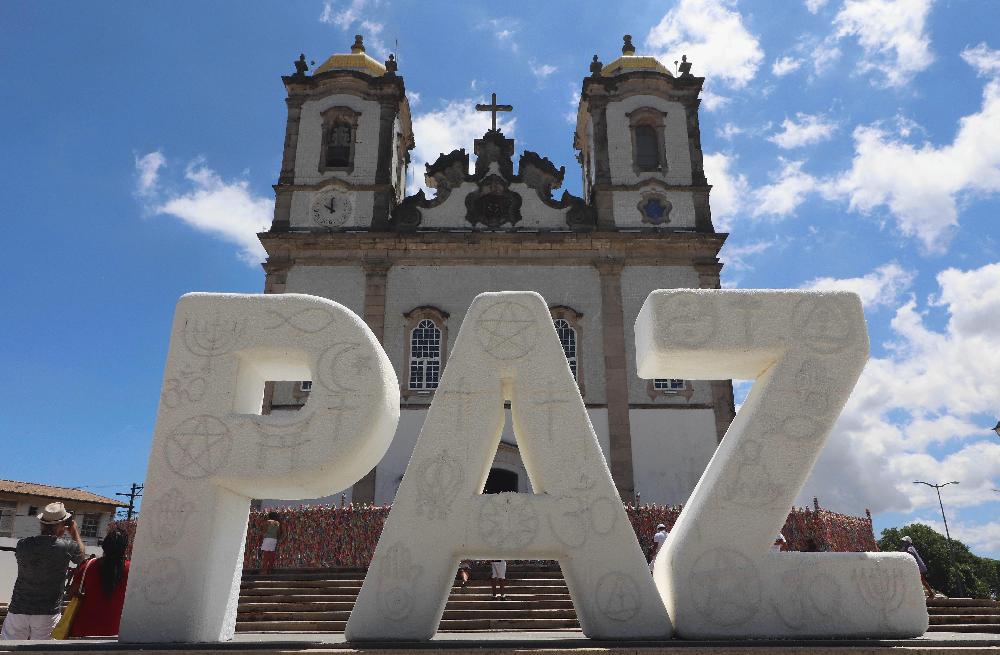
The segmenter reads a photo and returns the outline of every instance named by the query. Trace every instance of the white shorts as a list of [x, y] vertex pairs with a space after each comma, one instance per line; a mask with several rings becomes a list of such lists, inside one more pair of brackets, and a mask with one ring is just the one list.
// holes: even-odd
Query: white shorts
[[51, 639], [52, 632], [62, 614], [48, 615], [7, 614], [0, 632], [0, 639], [7, 640], [46, 640]]
[[277, 538], [265, 537], [262, 542], [261, 550], [267, 552], [273, 552], [276, 550]]
[[507, 562], [503, 560], [491, 561], [491, 577], [495, 579], [506, 579], [506, 574]]

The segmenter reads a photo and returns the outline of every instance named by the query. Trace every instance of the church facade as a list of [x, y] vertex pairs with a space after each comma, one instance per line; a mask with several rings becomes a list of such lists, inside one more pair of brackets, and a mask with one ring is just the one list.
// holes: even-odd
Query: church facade
[[[734, 415], [731, 381], [647, 380], [637, 378], [632, 327], [647, 293], [660, 288], [718, 288], [721, 265], [717, 257], [727, 235], [714, 231], [709, 204], [710, 187], [703, 172], [698, 113], [703, 78], [693, 76], [686, 61], [675, 75], [654, 58], [636, 55], [627, 36], [622, 56], [606, 66], [595, 56], [583, 85], [573, 138], [583, 178], [583, 197], [553, 194], [563, 185], [565, 170], [537, 153], [524, 151], [514, 162], [515, 143], [495, 128], [496, 98], [482, 109], [494, 111], [494, 126], [472, 145], [475, 161], [464, 148], [443, 154], [422, 173], [435, 196], [405, 195], [407, 169], [414, 138], [403, 81], [392, 58], [383, 64], [367, 55], [360, 35], [349, 53], [333, 55], [309, 74], [303, 58], [286, 78], [288, 119], [272, 227], [259, 237], [267, 253], [265, 293], [307, 293], [332, 299], [362, 316], [387, 351], [400, 383], [401, 413], [395, 440], [379, 466], [344, 494], [352, 502], [392, 502], [448, 358], [450, 345], [474, 296], [485, 291], [536, 290], [549, 304], [553, 321], [622, 499], [632, 501], [638, 493], [644, 502], [681, 503], [687, 499]], [[509, 416], [485, 491], [531, 491], [511, 430]], [[309, 397], [310, 381], [266, 383], [263, 412], [294, 412]]]

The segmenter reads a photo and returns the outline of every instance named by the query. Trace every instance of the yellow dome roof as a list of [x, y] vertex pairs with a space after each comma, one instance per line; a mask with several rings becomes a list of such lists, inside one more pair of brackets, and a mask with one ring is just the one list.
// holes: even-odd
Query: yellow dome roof
[[673, 77], [673, 74], [653, 56], [624, 55], [602, 68], [601, 74], [605, 76], [610, 76], [628, 72], [645, 70], [658, 72]]
[[355, 43], [351, 46], [351, 54], [335, 54], [331, 56], [316, 69], [313, 74], [318, 74], [334, 70], [348, 70], [362, 72], [374, 76], [380, 76], [386, 74], [386, 69], [383, 64], [366, 54], [362, 35], [355, 35]]
[[623, 39], [622, 56], [602, 68], [601, 75], [606, 76], [611, 76], [634, 71], [653, 71], [673, 77], [672, 73], [654, 57], [646, 55], [636, 55], [634, 46], [631, 41], [631, 35], [625, 35]]

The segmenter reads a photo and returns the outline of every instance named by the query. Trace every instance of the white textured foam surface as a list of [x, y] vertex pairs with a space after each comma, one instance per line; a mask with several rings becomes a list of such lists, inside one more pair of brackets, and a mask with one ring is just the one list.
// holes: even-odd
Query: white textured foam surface
[[[350, 486], [373, 468], [387, 450], [399, 417], [399, 388], [393, 369], [374, 335], [357, 315], [333, 301], [300, 294], [266, 295], [190, 294], [181, 297], [176, 310], [119, 639], [134, 642], [211, 642], [233, 637], [250, 498], [315, 498]], [[260, 416], [265, 381], [313, 380], [312, 392], [306, 404], [295, 414]]]
[[868, 337], [860, 302], [856, 294], [839, 292], [724, 290], [661, 290], [649, 295], [635, 324], [638, 372], [643, 378], [756, 379], [755, 384], [701, 478], [655, 564], [655, 580], [679, 637], [691, 639], [770, 637], [917, 637], [926, 631], [929, 620], [914, 559], [904, 553], [774, 553], [768, 551], [859, 376], [868, 357]]
[[[559, 559], [583, 630], [591, 638], [666, 638], [672, 630], [613, 482], [557, 336], [545, 301], [535, 292], [503, 292], [478, 295], [467, 314], [376, 549], [375, 556], [345, 631], [349, 640], [428, 640], [436, 633], [460, 559]], [[509, 493], [480, 496], [503, 429], [505, 399], [510, 401], [514, 431], [535, 495]]]

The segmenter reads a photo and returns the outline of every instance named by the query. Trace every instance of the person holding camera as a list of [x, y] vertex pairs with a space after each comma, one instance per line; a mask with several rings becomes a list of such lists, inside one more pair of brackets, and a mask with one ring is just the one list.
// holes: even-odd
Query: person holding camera
[[[15, 556], [18, 566], [18, 572], [6, 618], [0, 631], [0, 639], [11, 640], [38, 640], [50, 639], [52, 632], [60, 617], [60, 610], [69, 562], [79, 564], [84, 560], [86, 548], [81, 538], [75, 522], [60, 501], [48, 505], [37, 516], [40, 522], [40, 534], [20, 539], [16, 545]], [[64, 538], [67, 532], [70, 538]]]

